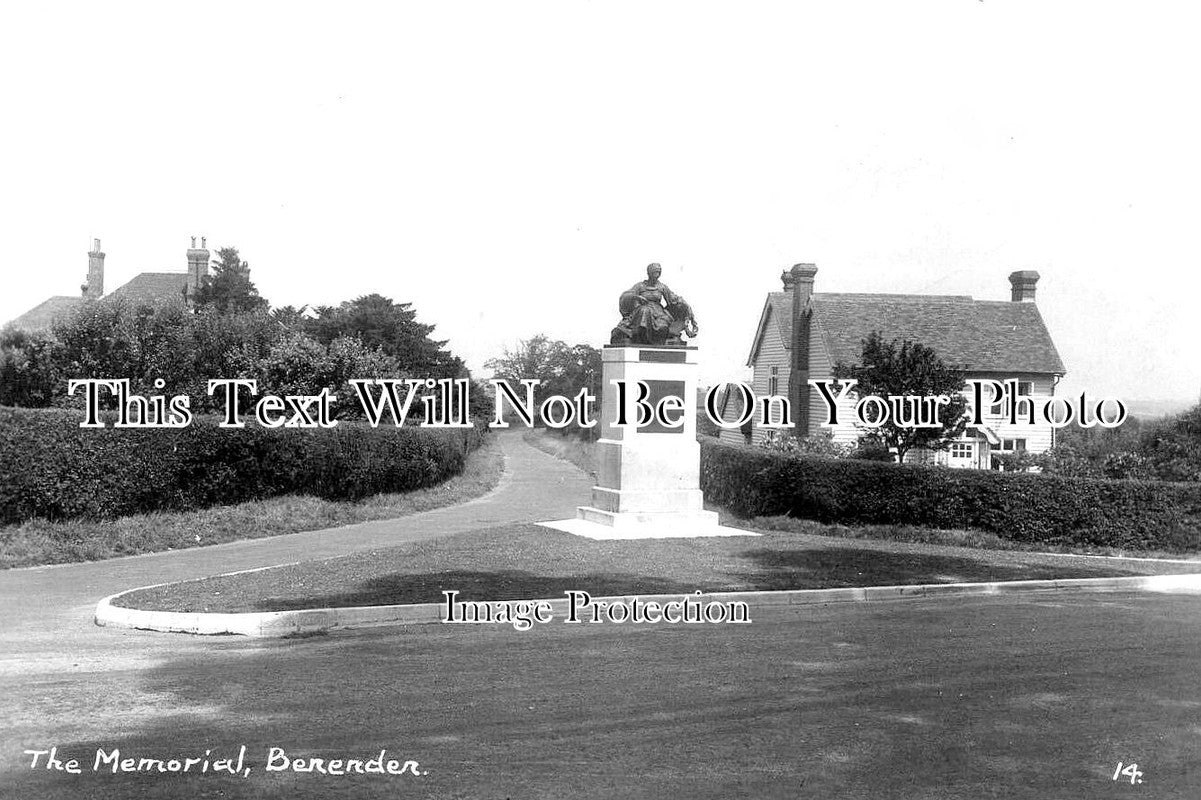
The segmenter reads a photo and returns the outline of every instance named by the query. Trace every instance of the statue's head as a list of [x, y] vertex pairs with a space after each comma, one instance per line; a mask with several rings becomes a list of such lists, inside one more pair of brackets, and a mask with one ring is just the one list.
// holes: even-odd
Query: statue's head
[[647, 268], [647, 276], [653, 281], [658, 280], [662, 271], [660, 264], [656, 263], [650, 263]]

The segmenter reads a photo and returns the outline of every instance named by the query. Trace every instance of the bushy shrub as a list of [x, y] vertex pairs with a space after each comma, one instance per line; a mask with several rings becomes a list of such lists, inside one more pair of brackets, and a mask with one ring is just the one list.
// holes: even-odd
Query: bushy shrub
[[[193, 413], [221, 413], [224, 396], [208, 394], [208, 380], [239, 378], [256, 380], [259, 394], [315, 395], [328, 386], [336, 398], [332, 415], [337, 418], [362, 418], [361, 407], [349, 379], [433, 377], [452, 367], [452, 378], [465, 374], [461, 362], [434, 342], [413, 343], [413, 350], [427, 349], [421, 359], [438, 368], [438, 373], [413, 372], [393, 355], [378, 346], [364, 343], [371, 331], [357, 331], [322, 339], [287, 327], [286, 319], [303, 328], [307, 321], [296, 311], [276, 317], [261, 310], [223, 313], [210, 306], [193, 312], [179, 302], [163, 301], [148, 304], [117, 296], [82, 304], [54, 325], [52, 335], [32, 335], [11, 328], [0, 330], [0, 406], [83, 408], [82, 393], [68, 395], [68, 381], [73, 378], [128, 379], [131, 394], [188, 395]], [[115, 408], [116, 400], [104, 390], [99, 397], [103, 408]], [[479, 396], [469, 410], [474, 414], [490, 413]], [[417, 403], [414, 412], [419, 422], [424, 405]], [[432, 330], [431, 326], [419, 326], [410, 333]], [[399, 336], [406, 328], [402, 325], [392, 333]], [[406, 309], [400, 317], [415, 313]]]
[[1023, 449], [1010, 452], [993, 453], [991, 457], [994, 463], [999, 465], [1000, 469], [1007, 472], [1015, 472], [1038, 471], [1044, 469], [1041, 454], [1032, 454]]
[[1139, 454], [1146, 458], [1149, 466], [1159, 478], [1166, 480], [1201, 482], [1201, 403], [1185, 412], [1150, 426], [1144, 432], [1140, 441]]
[[868, 434], [860, 437], [856, 445], [849, 454], [850, 458], [869, 461], [895, 463], [896, 459], [892, 450], [879, 437]]
[[855, 450], [854, 446], [836, 443], [829, 432], [824, 431], [805, 437], [798, 437], [790, 431], [770, 431], [759, 447], [770, 452], [802, 454], [835, 458], [846, 458]]
[[58, 390], [59, 381], [58, 368], [54, 361], [55, 345], [53, 339], [43, 334], [33, 334], [10, 327], [0, 330], [0, 405], [17, 405], [31, 407], [45, 407], [51, 405]]
[[1148, 481], [1069, 478], [1049, 475], [948, 469], [776, 454], [750, 447], [706, 441], [702, 443], [701, 484], [707, 499], [744, 516], [784, 514], [826, 522], [917, 525], [940, 528], [986, 530], [1015, 541], [1138, 549], [1201, 550], [1201, 485]]
[[156, 510], [184, 510], [293, 493], [311, 494], [328, 499], [355, 499], [382, 492], [427, 487], [461, 471], [466, 455], [480, 443], [484, 428], [440, 430], [384, 427], [377, 429], [345, 422], [332, 429], [267, 429], [251, 425], [238, 429], [220, 429], [215, 419], [199, 418], [183, 429], [85, 429], [77, 427], [82, 415], [69, 410], [31, 410], [0, 408], [0, 523], [11, 523], [39, 517], [55, 520], [77, 517], [108, 518]]
[[1050, 449], [1037, 455], [1037, 464], [1045, 473], [1065, 477], [1105, 477], [1098, 461], [1082, 454], [1077, 447], [1071, 444], [1058, 444]]
[[1155, 478], [1150, 462], [1140, 454], [1133, 452], [1116, 452], [1108, 455], [1103, 462], [1102, 469], [1106, 477], [1118, 479], [1141, 479], [1146, 480]]
[[1125, 479], [1129, 478], [1181, 482], [1201, 482], [1201, 404], [1185, 412], [1158, 420], [1144, 421], [1131, 417], [1118, 428], [1068, 426], [1056, 432], [1056, 447], [1038, 456], [1040, 466], [1048, 473], [1076, 477], [1086, 476]]
[[696, 417], [696, 425], [698, 435], [716, 438], [720, 436], [721, 428], [703, 410], [698, 410]]

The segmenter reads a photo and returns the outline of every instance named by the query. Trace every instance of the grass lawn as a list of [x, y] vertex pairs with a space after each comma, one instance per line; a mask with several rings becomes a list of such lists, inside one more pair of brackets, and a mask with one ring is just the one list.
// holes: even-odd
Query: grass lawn
[[126, 595], [118, 603], [129, 607], [192, 612], [234, 612], [440, 602], [442, 590], [459, 590], [463, 599], [483, 600], [558, 597], [567, 589], [586, 590], [595, 596], [640, 593], [801, 589], [854, 586], [1122, 576], [1168, 572], [1201, 572], [1201, 562], [1182, 563], [1118, 560], [964, 548], [939, 545], [861, 541], [774, 530], [757, 537], [607, 541], [595, 541], [531, 525], [517, 525], [474, 532], [343, 557], [176, 584]]
[[293, 495], [187, 512], [164, 512], [135, 515], [114, 520], [29, 521], [21, 524], [0, 527], [0, 568], [8, 568], [85, 561], [187, 548], [315, 530], [381, 519], [389, 519], [460, 503], [487, 493], [498, 484], [503, 467], [503, 456], [494, 440], [489, 439], [469, 457], [463, 472], [437, 486], [401, 493], [383, 494], [359, 501], [330, 501], [310, 496]]

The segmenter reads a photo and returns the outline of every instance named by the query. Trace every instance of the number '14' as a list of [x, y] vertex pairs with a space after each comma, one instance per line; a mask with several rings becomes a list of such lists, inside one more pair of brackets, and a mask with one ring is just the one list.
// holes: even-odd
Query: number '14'
[[1121, 776], [1125, 776], [1129, 778], [1132, 785], [1138, 783], [1140, 784], [1144, 781], [1141, 780], [1143, 773], [1138, 770], [1138, 765], [1134, 763], [1124, 766], [1123, 762], [1119, 762], [1112, 777], [1112, 781], [1117, 781]]

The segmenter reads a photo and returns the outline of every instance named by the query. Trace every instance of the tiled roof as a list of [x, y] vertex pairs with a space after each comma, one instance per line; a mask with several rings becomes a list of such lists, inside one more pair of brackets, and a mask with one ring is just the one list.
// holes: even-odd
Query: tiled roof
[[[1065, 374], [1064, 366], [1034, 302], [980, 301], [964, 296], [815, 293], [812, 297], [815, 319], [820, 325], [832, 363], [855, 363], [860, 356], [862, 340], [878, 329], [885, 340], [909, 339], [933, 348], [944, 362], [973, 372], [1024, 372]], [[766, 300], [786, 347], [792, 348], [791, 294], [784, 292], [771, 292]]]
[[83, 298], [79, 296], [53, 296], [10, 322], [16, 328], [31, 332], [48, 331], [53, 323], [66, 316], [82, 302]]
[[123, 297], [131, 299], [150, 302], [163, 299], [183, 300], [183, 291], [187, 284], [187, 273], [143, 272], [111, 293], [110, 297]]

